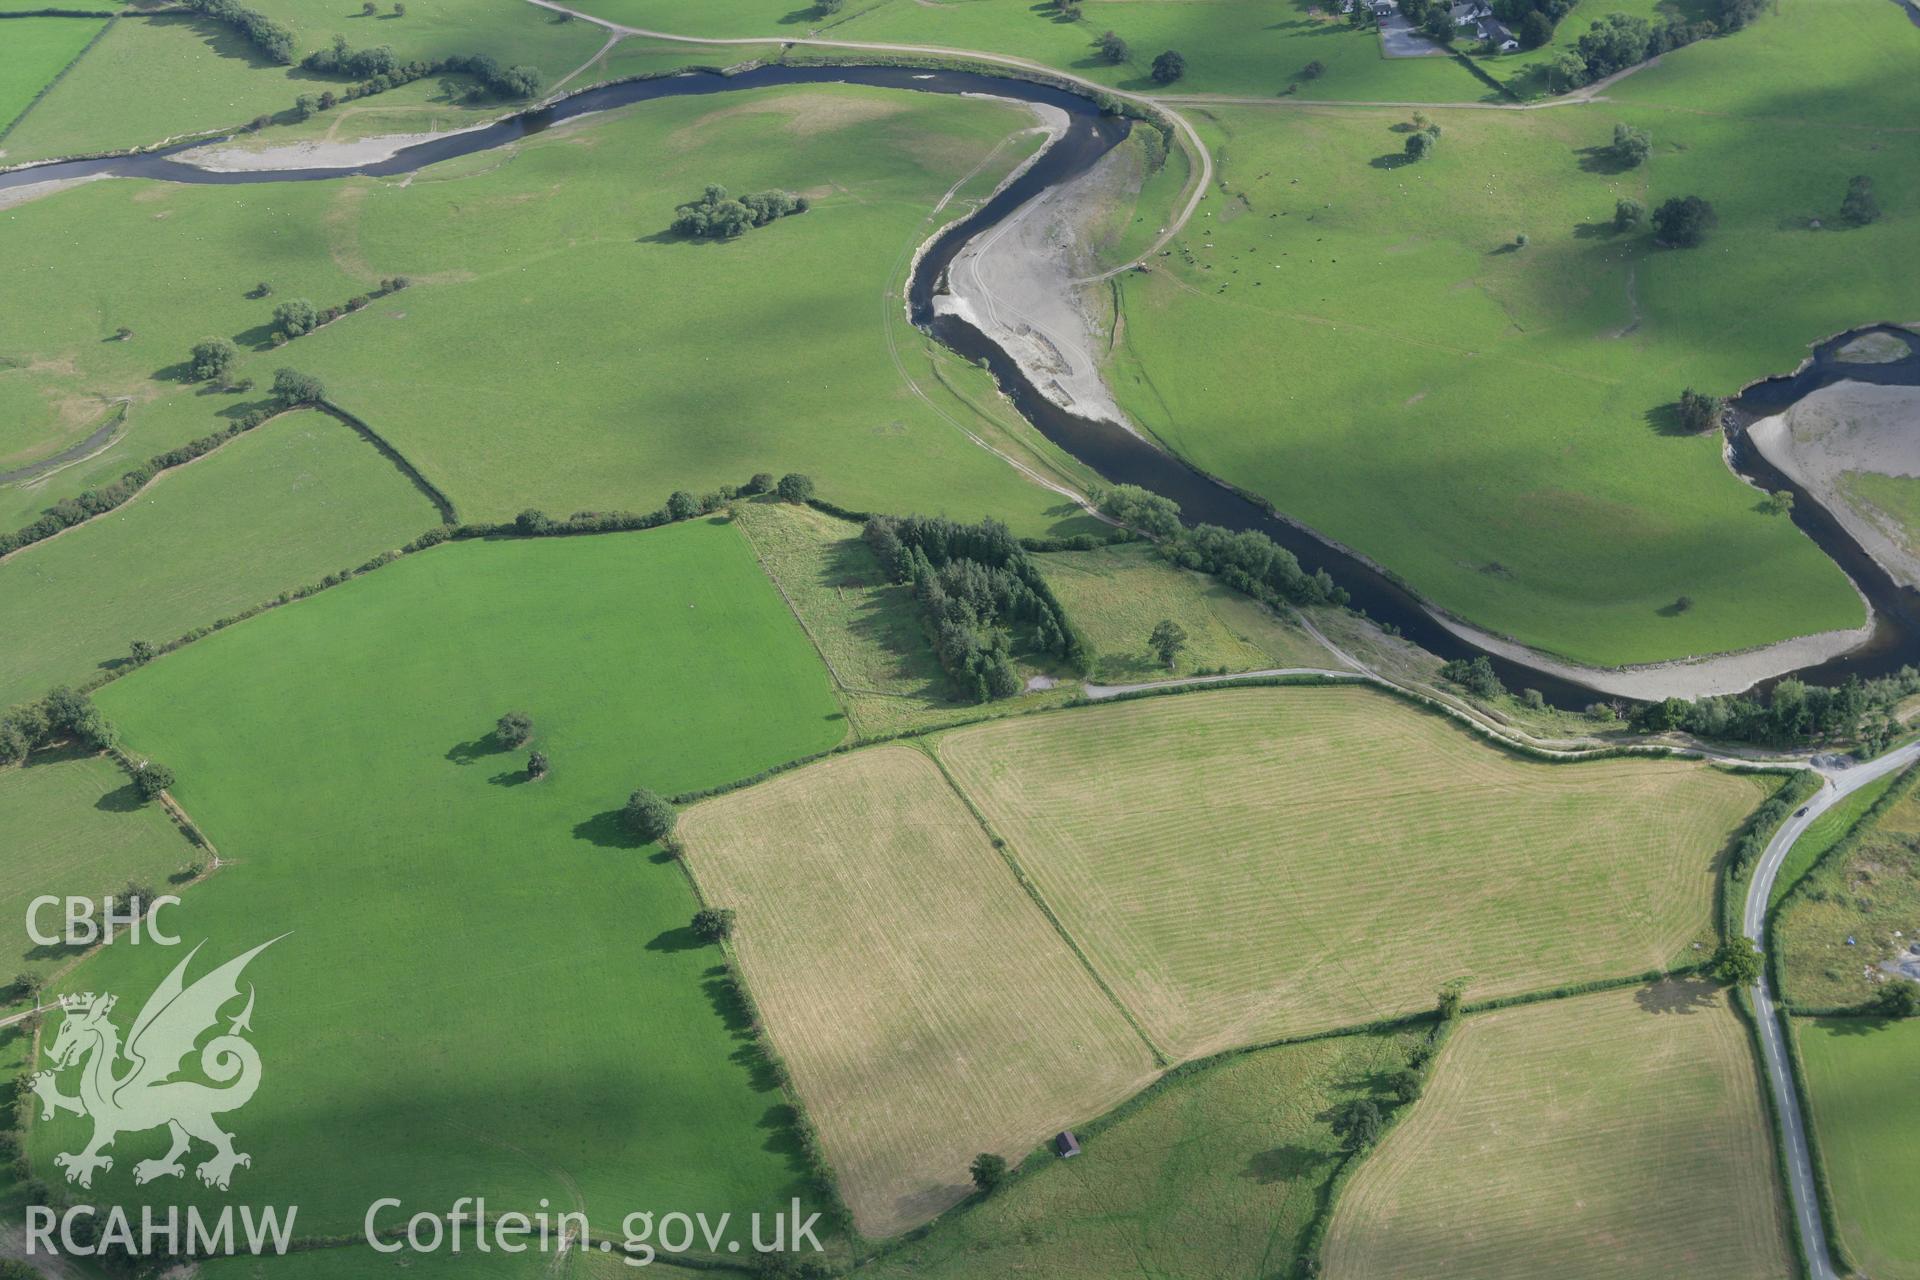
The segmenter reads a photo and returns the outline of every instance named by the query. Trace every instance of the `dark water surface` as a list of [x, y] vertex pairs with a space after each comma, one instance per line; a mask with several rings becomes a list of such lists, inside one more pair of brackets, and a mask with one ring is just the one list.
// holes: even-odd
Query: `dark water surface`
[[[232, 185], [404, 174], [448, 159], [493, 149], [574, 117], [642, 101], [799, 84], [841, 83], [949, 94], [989, 94], [1058, 108], [1069, 115], [1069, 130], [1018, 179], [935, 241], [917, 265], [908, 293], [910, 317], [957, 353], [987, 365], [1023, 415], [1046, 437], [1111, 482], [1136, 484], [1178, 502], [1187, 521], [1261, 531], [1293, 553], [1308, 572], [1323, 568], [1351, 595], [1353, 605], [1444, 659], [1481, 656], [1484, 651], [1452, 634], [1429, 615], [1412, 592], [1368, 565], [1124, 428], [1072, 415], [1039, 393], [1006, 352], [958, 317], [933, 315], [932, 301], [959, 249], [1040, 192], [1082, 174], [1128, 135], [1129, 120], [1102, 114], [1091, 100], [1068, 91], [1026, 81], [958, 71], [889, 67], [764, 66], [730, 76], [698, 73], [600, 86], [476, 130], [421, 142], [379, 162], [359, 166], [230, 172], [213, 172], [170, 158], [197, 143], [139, 155], [56, 162], [0, 173], [0, 189], [64, 178], [108, 175], [207, 185]], [[1832, 355], [1848, 336], [1821, 346], [1808, 370], [1756, 385], [1738, 401], [1739, 422], [1733, 434], [1735, 461], [1742, 474], [1765, 487], [1795, 491], [1794, 519], [1866, 592], [1880, 619], [1873, 640], [1856, 654], [1797, 673], [1819, 682], [1880, 673], [1920, 659], [1920, 595], [1895, 585], [1833, 518], [1771, 469], [1745, 441], [1744, 422], [1779, 410], [1839, 377], [1920, 385], [1920, 343], [1904, 361], [1889, 365], [1842, 365]], [[1587, 686], [1486, 653], [1508, 687], [1537, 689], [1556, 706], [1576, 709], [1602, 696]]]

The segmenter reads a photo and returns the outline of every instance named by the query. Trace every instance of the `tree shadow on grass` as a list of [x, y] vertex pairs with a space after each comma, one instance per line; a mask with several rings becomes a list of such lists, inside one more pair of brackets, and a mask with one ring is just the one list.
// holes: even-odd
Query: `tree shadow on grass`
[[511, 749], [494, 733], [489, 733], [479, 738], [456, 744], [446, 752], [444, 758], [453, 763], [463, 765], [474, 763], [489, 756], [501, 754]]
[[1718, 1007], [1720, 987], [1715, 983], [1698, 978], [1664, 980], [1642, 987], [1635, 992], [1634, 1000], [1642, 1011], [1655, 1014], [1673, 1014], [1688, 1015], [1704, 1010]]
[[676, 953], [702, 949], [708, 944], [698, 936], [690, 926], [684, 926], [663, 931], [650, 940], [645, 945], [646, 950], [670, 953]]
[[1664, 436], [1685, 436], [1694, 434], [1684, 426], [1678, 401], [1673, 401], [1655, 407], [1645, 413], [1645, 420], [1655, 433]]
[[614, 809], [601, 812], [571, 828], [574, 837], [602, 848], [634, 850], [643, 847], [645, 842], [627, 828], [623, 820], [623, 809]]
[[1573, 229], [1574, 239], [1608, 239], [1619, 233], [1613, 222], [1609, 221], [1576, 223]]
[[101, 796], [95, 803], [95, 808], [103, 812], [116, 813], [130, 813], [139, 809], [144, 803], [144, 799], [139, 790], [131, 781]]
[[1819, 1023], [1837, 1036], [1863, 1036], [1889, 1029], [1902, 1020], [1883, 1016], [1848, 1016], [1821, 1018]]
[[1369, 163], [1373, 168], [1391, 171], [1414, 163], [1414, 159], [1404, 152], [1389, 153], [1374, 157]]
[[728, 966], [723, 964], [710, 967], [705, 972], [701, 985], [711, 1007], [729, 1033], [737, 1036], [752, 1037], [754, 1030], [754, 1021], [750, 1007], [741, 992]]
[[503, 771], [492, 775], [488, 780], [490, 784], [503, 787], [516, 787], [534, 780], [532, 775], [525, 769]]
[[1241, 1177], [1266, 1185], [1295, 1181], [1306, 1176], [1329, 1159], [1328, 1153], [1298, 1144], [1284, 1144], [1278, 1147], [1253, 1155], [1241, 1173]]
[[1614, 154], [1610, 145], [1598, 145], [1577, 149], [1576, 154], [1580, 157], [1579, 166], [1584, 172], [1607, 175], [1619, 175], [1637, 166], [1624, 161]]
[[251, 349], [257, 352], [273, 350], [272, 336], [275, 331], [271, 322], [259, 324], [234, 335], [232, 339], [237, 346]]

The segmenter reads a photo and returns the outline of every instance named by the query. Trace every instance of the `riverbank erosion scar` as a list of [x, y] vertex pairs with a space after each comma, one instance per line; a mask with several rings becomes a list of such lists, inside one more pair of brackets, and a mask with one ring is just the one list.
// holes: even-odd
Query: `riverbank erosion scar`
[[[945, 289], [932, 299], [935, 314], [960, 317], [1002, 348], [1042, 395], [1074, 415], [1131, 428], [1106, 383], [1096, 353], [1112, 320], [1102, 318], [1101, 292], [1083, 280], [1097, 272], [1092, 232], [1110, 209], [1137, 196], [1140, 184], [1136, 165], [1127, 150], [1110, 149], [1089, 169], [1032, 197], [996, 226], [974, 237], [955, 255], [946, 272]], [[1033, 105], [1057, 136], [1067, 128], [1067, 116], [1056, 108]]]

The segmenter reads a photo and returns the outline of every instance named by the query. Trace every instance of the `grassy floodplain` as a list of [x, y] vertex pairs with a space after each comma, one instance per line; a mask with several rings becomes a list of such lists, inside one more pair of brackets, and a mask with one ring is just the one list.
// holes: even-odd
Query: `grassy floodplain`
[[1425, 1095], [1351, 1180], [1336, 1205], [1323, 1258], [1328, 1280], [1457, 1274], [1492, 1280], [1545, 1275], [1604, 1278], [1685, 1276], [1745, 1280], [1793, 1276], [1767, 1118], [1747, 1031], [1717, 988], [1672, 982], [1635, 991], [1615, 991], [1478, 1015], [1458, 1028], [1437, 1057]]
[[[273, 63], [224, 23], [185, 13], [159, 13], [121, 19], [4, 141], [6, 163], [124, 149], [239, 127], [262, 114], [288, 119], [297, 95], [342, 88], [348, 81]], [[552, 14], [519, 0], [409, 0], [405, 17], [395, 17], [387, 0], [376, 17], [363, 17], [357, 6], [314, 0], [251, 0], [249, 5], [295, 31], [296, 59], [342, 35], [356, 48], [388, 44], [402, 61], [487, 52], [506, 64], [533, 64], [548, 87], [591, 59], [606, 35], [585, 22], [556, 23]], [[438, 116], [443, 123], [470, 123], [523, 105], [492, 100], [470, 105], [462, 101], [472, 81], [454, 76], [443, 86], [436, 80]]]
[[961, 1211], [859, 1273], [880, 1280], [970, 1280], [983, 1275], [1043, 1275], [1068, 1280], [1104, 1280], [1123, 1275], [1285, 1275], [1340, 1163], [1340, 1142], [1328, 1124], [1333, 1107], [1358, 1098], [1384, 1101], [1378, 1083], [1405, 1065], [1412, 1038], [1403, 1033], [1348, 1036], [1275, 1048], [1229, 1059], [1174, 1080], [1083, 1134], [1085, 1157], [1064, 1161], [1042, 1156], [1042, 1166], [985, 1202]]
[[1920, 940], [1920, 801], [1911, 771], [1900, 778], [1898, 797], [1839, 854], [1812, 867], [1780, 907], [1772, 929], [1781, 964], [1783, 995], [1796, 1006], [1815, 1010], [1857, 1005], [1880, 990], [1885, 977], [1878, 967]]
[[[436, 166], [411, 178], [220, 188], [101, 182], [0, 213], [0, 275], [22, 304], [0, 320], [0, 352], [19, 364], [0, 378], [3, 456], [31, 461], [85, 436], [108, 394], [136, 397], [121, 444], [55, 479], [73, 488], [117, 476], [129, 461], [197, 434], [235, 398], [178, 394], [177, 367], [194, 341], [209, 333], [236, 336], [248, 350], [239, 370], [263, 385], [283, 363], [320, 375], [334, 400], [373, 423], [472, 519], [510, 518], [521, 510], [652, 509], [677, 487], [699, 492], [762, 470], [803, 470], [847, 506], [1006, 517], [1024, 533], [1083, 523], [940, 415], [1006, 442], [1002, 419], [967, 403], [993, 401], [988, 376], [965, 365], [935, 373], [895, 294], [911, 251], [935, 228], [928, 212], [963, 178], [957, 199], [979, 198], [1037, 144], [1028, 113], [990, 102], [828, 86], [656, 102], [571, 122], [514, 147]], [[716, 180], [739, 192], [776, 188], [812, 195], [813, 209], [726, 243], [681, 241], [666, 234], [676, 206]], [[277, 351], [264, 347], [275, 303], [298, 296], [335, 306], [397, 274], [416, 283]], [[135, 331], [127, 342], [102, 342], [122, 324]], [[907, 384], [908, 375], [928, 389], [938, 413]], [[245, 297], [263, 279], [273, 297]]]
[[1137, 681], [1165, 678], [1169, 673], [1146, 643], [1153, 628], [1162, 618], [1177, 621], [1188, 633], [1188, 648], [1177, 657], [1176, 673], [1216, 669], [1243, 671], [1286, 666], [1331, 667], [1341, 665], [1301, 627], [1207, 575], [1169, 565], [1150, 545], [1139, 542], [1085, 552], [1047, 553], [1036, 562], [1094, 652], [1094, 680]]
[[[1039, 62], [1115, 88], [1160, 93], [1149, 74], [1153, 58], [1164, 49], [1177, 48], [1187, 58], [1188, 74], [1167, 92], [1276, 96], [1296, 83], [1301, 97], [1475, 101], [1493, 95], [1491, 88], [1451, 58], [1386, 59], [1375, 31], [1353, 29], [1332, 3], [1261, 0], [1088, 0], [1079, 21], [1064, 21], [1034, 0], [962, 0], [930, 5], [909, 0], [851, 0], [834, 20], [824, 23], [806, 7], [779, 0], [585, 0], [580, 9], [620, 23], [677, 34], [728, 37], [818, 34], [823, 39], [927, 45], [995, 53]], [[1111, 65], [1098, 56], [1094, 41], [1111, 28], [1131, 45], [1129, 61]], [[1317, 60], [1327, 69], [1319, 79], [1307, 79], [1302, 69]]]
[[[846, 728], [816, 659], [734, 529], [704, 521], [637, 534], [441, 546], [174, 652], [98, 695], [130, 746], [176, 769], [175, 795], [233, 863], [189, 893], [173, 919], [212, 959], [287, 933], [247, 971], [260, 994], [253, 1025], [267, 1080], [235, 1125], [255, 1164], [240, 1174], [254, 1203], [300, 1203], [302, 1233], [356, 1232], [370, 1198], [389, 1194], [442, 1211], [463, 1193], [528, 1207], [540, 1196], [614, 1226], [637, 1205], [739, 1213], [785, 1203], [800, 1181], [781, 1096], [751, 1072], [742, 1017], [715, 976], [721, 953], [693, 942], [687, 924], [697, 904], [680, 869], [625, 836], [615, 813], [636, 784], [670, 792], [712, 784], [835, 744]], [[136, 997], [179, 959], [161, 948], [111, 947], [66, 981]], [[95, 1180], [96, 1204], [156, 1195], [172, 1203], [205, 1194], [196, 1182], [132, 1187], [130, 1166], [164, 1135], [122, 1138], [114, 1171]], [[530, 713], [552, 773], [529, 783], [523, 751], [503, 751], [490, 735], [496, 717], [512, 708]], [[32, 1146], [39, 1169], [80, 1137], [80, 1125], [38, 1125]]]
[[0, 614], [0, 706], [28, 700], [59, 684], [76, 684], [125, 659], [132, 639], [158, 644], [403, 545], [439, 520], [432, 503], [373, 446], [345, 425], [315, 411], [273, 419], [184, 468], [163, 474], [126, 504], [93, 520], [0, 560], [0, 594], [9, 604]]
[[[6, 981], [19, 972], [32, 972], [45, 979], [72, 958], [60, 950], [38, 947], [30, 941], [24, 927], [29, 903], [42, 895], [100, 897], [118, 894], [131, 879], [167, 893], [167, 879], [192, 861], [203, 860], [158, 806], [143, 805], [121, 768], [105, 756], [41, 752], [21, 767], [0, 770], [0, 824], [7, 856], [0, 864], [0, 918], [8, 922], [9, 953], [0, 962]], [[42, 929], [59, 932], [58, 908], [42, 916]]]
[[0, 140], [50, 82], [62, 73], [106, 25], [105, 19], [33, 17], [7, 19], [0, 27], [0, 119]]
[[1913, 1135], [1920, 1122], [1920, 1103], [1912, 1084], [1920, 1072], [1920, 1018], [1894, 1022], [1854, 1019], [1824, 1019], [1795, 1022], [1821, 1154], [1832, 1189], [1841, 1235], [1865, 1273], [1879, 1280], [1915, 1280], [1920, 1277], [1920, 1224], [1913, 1212], [1911, 1192], [1920, 1171]]
[[1448, 720], [1362, 688], [1258, 688], [1183, 695], [957, 730], [938, 740], [939, 755], [1102, 976], [1172, 1058], [1411, 1012], [1430, 1005], [1440, 983], [1464, 979], [1470, 1000], [1643, 971], [1692, 957], [1688, 944], [1709, 938], [1714, 878], [1730, 836], [1773, 783], [1692, 764], [1625, 759], [1559, 766], [1526, 761], [1489, 746]]
[[814, 765], [695, 807], [681, 827], [688, 860], [706, 901], [739, 911], [734, 946], [768, 1027], [816, 1124], [861, 1234], [883, 1238], [919, 1224], [968, 1194], [967, 1163], [982, 1150], [1016, 1159], [1041, 1139], [1114, 1105], [1145, 1083], [1155, 1069], [1147, 1047], [1026, 893], [930, 758], [909, 745], [887, 745]]
[[[1154, 272], [1124, 278], [1125, 339], [1112, 376], [1124, 407], [1188, 457], [1395, 570], [1430, 598], [1488, 628], [1582, 661], [1609, 666], [1741, 648], [1862, 621], [1862, 605], [1834, 566], [1784, 518], [1768, 516], [1720, 460], [1716, 439], [1671, 435], [1667, 408], [1687, 384], [1723, 393], [1800, 363], [1808, 344], [1861, 322], [1920, 312], [1920, 285], [1878, 265], [1913, 255], [1920, 232], [1920, 138], [1904, 129], [1915, 103], [1912, 77], [1894, 78], [1895, 50], [1920, 50], [1920, 33], [1885, 0], [1787, 1], [1744, 33], [1680, 51], [1613, 88], [1609, 102], [1519, 112], [1429, 110], [1446, 132], [1431, 160], [1400, 163], [1409, 109], [1218, 107], [1209, 128], [1224, 185]], [[1615, 199], [1661, 200], [1694, 192], [1715, 203], [1721, 226], [1699, 250], [1658, 250], [1648, 235], [1611, 232]], [[1655, 151], [1643, 169], [1612, 173], [1593, 153], [1619, 121], [1648, 129]], [[1888, 216], [1858, 232], [1831, 229], [1850, 175], [1872, 174]], [[1820, 94], [1791, 89], [1818, 68]]]

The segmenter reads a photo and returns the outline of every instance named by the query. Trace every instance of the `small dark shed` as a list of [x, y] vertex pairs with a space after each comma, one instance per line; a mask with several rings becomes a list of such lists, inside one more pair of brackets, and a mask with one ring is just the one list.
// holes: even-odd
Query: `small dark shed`
[[1081, 1149], [1075, 1134], [1071, 1131], [1063, 1131], [1056, 1136], [1054, 1143], [1057, 1155], [1061, 1158], [1070, 1158], [1080, 1154]]

